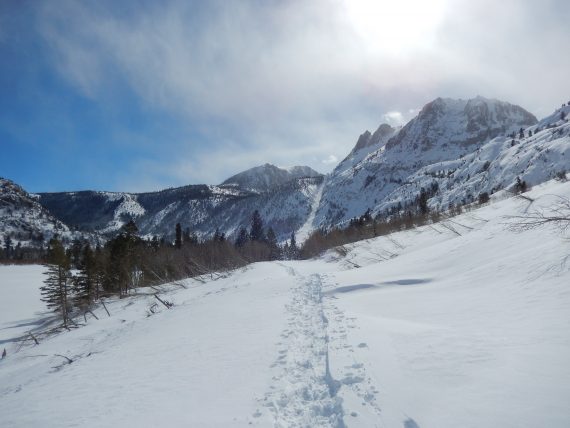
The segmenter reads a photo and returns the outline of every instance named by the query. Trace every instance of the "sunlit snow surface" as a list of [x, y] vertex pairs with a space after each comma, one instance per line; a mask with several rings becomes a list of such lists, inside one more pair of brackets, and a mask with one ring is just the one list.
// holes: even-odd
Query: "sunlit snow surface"
[[[14, 342], [3, 343], [9, 355], [0, 364], [0, 425], [8, 427], [101, 427], [106, 426], [139, 427], [177, 426], [208, 427], [250, 426], [307, 427], [563, 427], [570, 426], [570, 241], [554, 226], [519, 232], [510, 229], [508, 216], [554, 205], [556, 195], [570, 196], [570, 183], [549, 182], [527, 193], [537, 200], [529, 207], [527, 202], [516, 198], [505, 199], [440, 224], [353, 244], [345, 257], [332, 251], [315, 261], [257, 263], [226, 277], [186, 281], [187, 290], [173, 284], [161, 295], [176, 305], [147, 317], [148, 309], [156, 300], [150, 294], [109, 302], [110, 318], [101, 306], [93, 310], [100, 320], [88, 317], [87, 326], [20, 349]], [[18, 337], [26, 331], [9, 332], [12, 325], [45, 317], [37, 301], [41, 268], [0, 267], [0, 340]], [[70, 365], [56, 353], [74, 359]]]

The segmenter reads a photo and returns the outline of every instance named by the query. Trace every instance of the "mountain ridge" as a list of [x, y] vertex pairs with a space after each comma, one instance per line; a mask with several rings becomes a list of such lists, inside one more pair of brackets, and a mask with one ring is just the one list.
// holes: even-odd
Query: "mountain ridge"
[[521, 107], [499, 100], [477, 97], [469, 100], [437, 98], [424, 106], [415, 117], [402, 127], [394, 128], [387, 124], [381, 124], [374, 133], [367, 131], [360, 135], [353, 148], [331, 173], [325, 176], [308, 167], [281, 168], [271, 164], [261, 165], [231, 176], [219, 185], [190, 185], [153, 192], [136, 193], [87, 191], [38, 193], [34, 198], [59, 220], [75, 228], [110, 236], [131, 218], [136, 221], [143, 235], [172, 236], [175, 224], [180, 223], [200, 237], [210, 237], [217, 228], [231, 238], [235, 237], [240, 228], [249, 226], [252, 211], [259, 210], [267, 227], [272, 226], [281, 241], [303, 227], [304, 236], [310, 230], [340, 226], [368, 210], [377, 215], [385, 215], [396, 207], [412, 205], [422, 189], [434, 189], [428, 202], [432, 209], [445, 210], [451, 205], [473, 202], [482, 191], [491, 194], [499, 190], [512, 188], [517, 179], [527, 180], [529, 184], [538, 184], [570, 168], [570, 152], [566, 149], [570, 144], [570, 127], [564, 116], [570, 114], [570, 107], [564, 106], [540, 121]]

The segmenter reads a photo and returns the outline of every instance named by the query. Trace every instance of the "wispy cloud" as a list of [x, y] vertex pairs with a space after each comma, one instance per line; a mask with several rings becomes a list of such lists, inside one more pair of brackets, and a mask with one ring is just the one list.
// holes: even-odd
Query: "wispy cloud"
[[393, 126], [400, 126], [402, 125], [406, 122], [402, 113], [398, 111], [392, 111], [387, 113], [383, 116], [385, 121], [389, 124]]
[[326, 158], [321, 161], [323, 164], [328, 165], [333, 165], [338, 163], [338, 159], [337, 156], [331, 154]]
[[[111, 4], [61, 1], [57, 8], [47, 2], [38, 13], [39, 29], [51, 53], [54, 67], [75, 89], [96, 102], [109, 102], [118, 88], [126, 88], [150, 112], [163, 112], [178, 119], [179, 126], [202, 137], [161, 143], [177, 145], [175, 168], [165, 176], [156, 160], [149, 158], [146, 171], [156, 171], [157, 182], [219, 181], [237, 170], [267, 161], [280, 164], [307, 163], [316, 168], [333, 168], [335, 159], [344, 157], [364, 129], [375, 129], [382, 120], [399, 126], [425, 103], [438, 96], [470, 97], [479, 94], [515, 101], [542, 115], [561, 102], [560, 91], [567, 88], [566, 72], [570, 67], [570, 56], [563, 55], [568, 25], [562, 17], [570, 14], [568, 2], [556, 1], [538, 2], [508, 0], [504, 2], [437, 1], [441, 12], [428, 41], [416, 45], [407, 39], [405, 50], [392, 49], [398, 42], [397, 31], [386, 49], [372, 49], [362, 43], [362, 35], [347, 12], [347, 0], [231, 1], [173, 1], [163, 2], [122, 2], [120, 7], [107, 7]], [[378, 26], [382, 26], [388, 9], [388, 3], [376, 9]], [[548, 86], [537, 80], [546, 72]], [[407, 13], [404, 7], [392, 13]], [[130, 174], [141, 168], [131, 167]]]

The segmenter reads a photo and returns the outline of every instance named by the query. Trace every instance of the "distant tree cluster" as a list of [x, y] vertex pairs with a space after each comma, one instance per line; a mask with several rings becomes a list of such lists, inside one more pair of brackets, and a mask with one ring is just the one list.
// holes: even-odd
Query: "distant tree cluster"
[[[0, 250], [0, 263], [28, 263], [39, 262], [45, 259], [46, 255], [46, 250], [44, 247], [44, 238], [43, 234], [25, 233], [17, 232], [19, 233], [7, 233], [0, 236], [2, 244]], [[22, 245], [22, 243], [27, 241], [29, 245]]]
[[258, 210], [255, 210], [252, 216], [249, 233], [246, 228], [241, 228], [235, 242], [235, 246], [243, 257], [249, 261], [275, 260], [284, 259], [294, 259], [298, 257], [298, 250], [294, 233], [291, 233], [290, 239], [282, 245], [278, 244], [276, 234], [271, 226], [265, 231], [263, 220]]

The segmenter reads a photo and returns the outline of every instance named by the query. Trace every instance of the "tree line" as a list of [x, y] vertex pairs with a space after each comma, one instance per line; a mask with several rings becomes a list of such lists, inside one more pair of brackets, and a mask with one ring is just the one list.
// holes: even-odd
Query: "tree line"
[[176, 224], [174, 242], [156, 237], [145, 239], [139, 236], [136, 224], [132, 220], [125, 224], [114, 238], [93, 248], [89, 242], [74, 241], [67, 251], [57, 236], [49, 240], [45, 262], [47, 276], [41, 289], [43, 302], [60, 316], [64, 327], [69, 327], [73, 314], [84, 313], [96, 302], [103, 298], [112, 296], [125, 297], [140, 287], [146, 287], [237, 268], [253, 262], [298, 258], [300, 253], [294, 234], [283, 245], [279, 244], [272, 228], [265, 228], [260, 213], [256, 210], [252, 215], [250, 229], [241, 228], [236, 239], [232, 242], [218, 229], [210, 239], [201, 239], [183, 230], [180, 224]]

